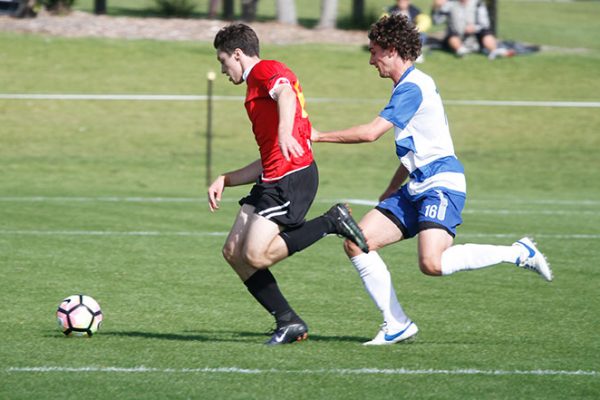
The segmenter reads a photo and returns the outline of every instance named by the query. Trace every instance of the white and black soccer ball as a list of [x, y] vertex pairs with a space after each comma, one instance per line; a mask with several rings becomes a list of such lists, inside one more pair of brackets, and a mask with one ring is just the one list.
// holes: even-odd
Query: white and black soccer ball
[[63, 300], [58, 307], [56, 314], [59, 329], [67, 336], [83, 336], [90, 337], [97, 332], [103, 319], [103, 315], [100, 307], [97, 301], [89, 296], [81, 294], [69, 296]]

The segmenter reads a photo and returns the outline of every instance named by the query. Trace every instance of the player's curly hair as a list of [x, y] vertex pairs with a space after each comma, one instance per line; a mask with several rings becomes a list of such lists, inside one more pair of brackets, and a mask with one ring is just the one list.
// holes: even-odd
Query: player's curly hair
[[248, 56], [259, 56], [259, 40], [254, 30], [250, 27], [241, 23], [234, 23], [226, 26], [219, 30], [215, 37], [213, 45], [219, 51], [223, 51], [230, 55], [238, 48], [244, 52]]
[[396, 15], [385, 16], [380, 19], [371, 25], [368, 36], [371, 41], [384, 49], [392, 48], [396, 49], [400, 57], [405, 60], [415, 61], [421, 51], [421, 41], [419, 33], [414, 24], [403, 15], [395, 14]]

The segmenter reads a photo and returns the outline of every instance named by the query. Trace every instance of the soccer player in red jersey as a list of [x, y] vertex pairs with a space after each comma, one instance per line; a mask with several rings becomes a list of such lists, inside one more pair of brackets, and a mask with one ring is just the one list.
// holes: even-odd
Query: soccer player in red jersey
[[222, 71], [234, 85], [247, 84], [245, 106], [260, 153], [261, 158], [237, 170], [222, 174], [208, 187], [208, 200], [211, 211], [217, 210], [225, 187], [255, 183], [248, 195], [240, 200], [241, 207], [223, 248], [223, 256], [239, 276], [255, 299], [275, 318], [276, 328], [267, 344], [290, 343], [307, 338], [308, 327], [289, 305], [268, 268], [283, 259], [309, 246], [328, 234], [334, 233], [345, 237], [367, 252], [368, 248], [361, 231], [344, 204], [337, 204], [320, 217], [307, 221], [305, 217], [315, 197], [318, 186], [318, 172], [311, 148], [311, 125], [304, 107], [305, 103], [301, 85], [294, 73], [281, 62], [259, 59], [259, 41], [254, 31], [245, 24], [232, 24], [221, 29], [215, 37], [214, 44]]

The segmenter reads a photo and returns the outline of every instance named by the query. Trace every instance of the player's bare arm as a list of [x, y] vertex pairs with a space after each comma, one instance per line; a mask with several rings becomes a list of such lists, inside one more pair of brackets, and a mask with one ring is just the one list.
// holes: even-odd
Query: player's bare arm
[[219, 204], [225, 187], [236, 186], [255, 182], [262, 173], [262, 165], [260, 160], [257, 160], [252, 163], [240, 169], [230, 172], [221, 175], [215, 179], [208, 189], [208, 201], [211, 212], [213, 212], [219, 208]]
[[400, 164], [392, 178], [386, 190], [382, 194], [379, 198], [379, 201], [382, 201], [398, 190], [402, 184], [407, 178], [409, 174], [409, 172], [403, 164]]
[[327, 132], [320, 132], [313, 128], [311, 135], [311, 140], [315, 142], [344, 143], [355, 143], [372, 142], [377, 140], [389, 130], [393, 127], [393, 124], [383, 118], [377, 116], [374, 120], [369, 123], [352, 127], [347, 129]]
[[303, 155], [304, 151], [302, 147], [292, 135], [296, 108], [296, 94], [290, 85], [281, 85], [275, 89], [275, 98], [277, 102], [279, 118], [278, 135], [279, 146], [284, 157], [288, 161], [293, 157], [298, 157]]

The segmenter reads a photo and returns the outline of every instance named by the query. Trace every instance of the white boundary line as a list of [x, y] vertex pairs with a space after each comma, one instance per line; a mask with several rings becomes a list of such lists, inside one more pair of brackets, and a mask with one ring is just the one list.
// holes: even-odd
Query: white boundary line
[[[203, 204], [207, 201], [205, 197], [147, 197], [125, 196], [100, 196], [96, 197], [78, 196], [0, 196], [0, 202], [56, 202], [60, 203], [75, 202], [97, 202], [152, 203], [196, 203]], [[469, 199], [468, 202], [478, 204], [500, 203], [514, 205], [552, 205], [567, 206], [571, 205], [578, 206], [596, 206], [600, 205], [600, 200], [583, 199], [579, 200], [541, 199]], [[325, 198], [315, 200], [316, 203], [326, 204], [340, 202], [346, 202], [354, 205], [373, 206], [379, 204], [375, 200], [351, 198], [341, 199], [329, 199]], [[225, 203], [230, 202], [237, 202], [238, 199], [228, 198], [221, 201]]]
[[354, 375], [490, 375], [494, 376], [511, 375], [556, 376], [588, 376], [595, 377], [599, 376], [598, 371], [574, 370], [491, 370], [469, 369], [408, 369], [404, 368], [394, 369], [363, 368], [357, 369], [312, 369], [296, 370], [274, 369], [249, 369], [236, 367], [204, 368], [154, 368], [141, 366], [135, 367], [69, 367], [44, 366], [40, 367], [9, 367], [5, 371], [11, 373], [38, 373], [71, 372], [114, 373], [211, 373], [248, 374], [270, 374], [274, 373], [285, 374], [307, 374]]
[[[0, 202], [29, 203], [27, 202], [69, 203], [73, 202], [80, 203], [100, 203], [104, 202], [111, 203], [188, 203], [201, 205], [205, 205], [205, 199], [201, 198], [169, 198], [157, 197], [153, 198], [135, 197], [51, 197], [35, 196], [33, 197], [0, 197]], [[557, 210], [551, 210], [544, 208], [521, 210], [501, 208], [495, 208], [489, 209], [468, 207], [462, 213], [475, 215], [479, 214], [490, 215], [532, 215], [565, 216], [571, 215], [580, 216], [600, 216], [600, 210], [565, 209]], [[584, 206], [600, 205], [600, 202], [589, 200], [574, 201], [576, 200], [556, 201], [533, 200], [529, 202], [534, 205], [556, 205], [565, 206], [569, 205]], [[375, 201], [362, 199], [318, 199], [314, 203], [325, 204], [331, 204], [339, 202], [343, 202], [355, 205], [373, 207], [379, 203]], [[222, 203], [229, 203], [237, 201], [236, 199], [223, 199]], [[515, 201], [514, 204], [528, 204], [527, 201]], [[471, 200], [470, 203], [480, 203], [483, 201]]]
[[600, 211], [578, 210], [546, 210], [542, 209], [534, 210], [521, 210], [499, 209], [476, 209], [468, 208], [462, 211], [463, 214], [474, 214], [497, 215], [547, 215], [551, 216], [556, 215], [583, 215], [592, 216], [596, 215], [600, 216]]
[[19, 235], [40, 236], [104, 236], [108, 237], [125, 236], [134, 236], [150, 237], [169, 236], [194, 237], [201, 237], [214, 236], [219, 237], [226, 236], [229, 232], [209, 231], [112, 231], [108, 230], [104, 231], [94, 230], [90, 231], [84, 230], [0, 230], [0, 236], [15, 236]]
[[[523, 205], [555, 205], [566, 206], [570, 205], [583, 206], [593, 206], [600, 205], [600, 200], [590, 199], [573, 200], [569, 199], [568, 200], [558, 199], [531, 199], [509, 198], [483, 199], [471, 199], [467, 198], [468, 203], [484, 204], [495, 203]], [[353, 198], [348, 198], [344, 199], [323, 199], [318, 201], [330, 203], [331, 202], [347, 202], [353, 204], [371, 206], [378, 205], [377, 201], [373, 200]], [[3, 199], [0, 196], [0, 201]]]
[[600, 107], [600, 102], [581, 102], [559, 101], [507, 101], [501, 100], [497, 101], [489, 100], [448, 100], [443, 102], [445, 105], [460, 106], [498, 106], [521, 107], [563, 107], [586, 108], [596, 108]]
[[[146, 95], [140, 94], [33, 94], [0, 94], [0, 99], [7, 100], [58, 100], [71, 101], [75, 100], [112, 101], [207, 101], [207, 95], [158, 95], [148, 94]], [[518, 100], [514, 101], [508, 100], [445, 100], [444, 104], [451, 106], [481, 106], [538, 107], [600, 108], [600, 102], [591, 101], [587, 102], [577, 101], [524, 101]], [[309, 98], [308, 101], [316, 103], [383, 103], [383, 99], [331, 98]], [[243, 101], [244, 98], [240, 96], [213, 96], [213, 100], [222, 101]]]
[[[7, 196], [3, 197], [0, 197], [0, 202], [72, 202], [122, 202], [145, 203], [187, 203], [206, 202], [206, 198], [182, 197], [125, 197], [111, 196], [89, 197], [82, 197], [78, 196], [74, 197], [62, 197], [42, 196], [20, 197], [14, 197]], [[232, 201], [234, 200], [224, 199], [222, 201]]]
[[[171, 236], [180, 237], [222, 237], [227, 236], [228, 232], [210, 231], [109, 231], [111, 230], [103, 231], [95, 230], [91, 231], [83, 230], [0, 230], [0, 236], [85, 236], [108, 237], [167, 237]], [[600, 234], [587, 234], [583, 233], [565, 234], [555, 234], [533, 233], [531, 235], [539, 239], [583, 240], [600, 240]], [[524, 233], [458, 233], [457, 238], [481, 238], [514, 239], [522, 237]]]

